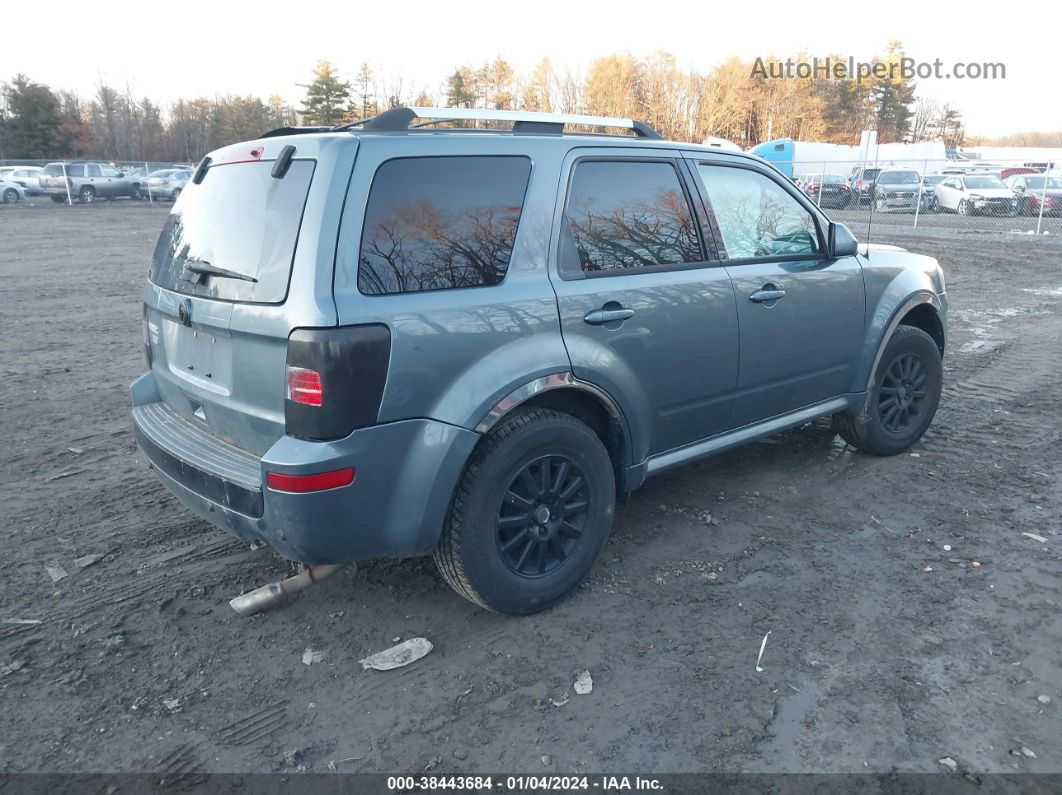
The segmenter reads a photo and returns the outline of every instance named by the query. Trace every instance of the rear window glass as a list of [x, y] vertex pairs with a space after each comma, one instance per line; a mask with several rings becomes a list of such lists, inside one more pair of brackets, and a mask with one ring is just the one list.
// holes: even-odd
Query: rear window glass
[[70, 177], [84, 177], [86, 166], [75, 164], [67, 166], [67, 175]]
[[[285, 298], [303, 211], [315, 165], [313, 160], [295, 160], [282, 180], [271, 177], [272, 161], [211, 166], [201, 184], [190, 183], [184, 190], [166, 222], [155, 249], [150, 279], [158, 286], [181, 293], [228, 300], [280, 304]], [[229, 277], [202, 272], [210, 268], [229, 272]]]
[[43, 170], [43, 174], [49, 176], [63, 176], [63, 164], [47, 164]]
[[376, 295], [495, 285], [503, 280], [509, 264], [531, 168], [531, 161], [523, 156], [456, 156], [404, 158], [387, 161], [377, 169], [369, 194], [359, 256], [358, 287], [363, 294]]

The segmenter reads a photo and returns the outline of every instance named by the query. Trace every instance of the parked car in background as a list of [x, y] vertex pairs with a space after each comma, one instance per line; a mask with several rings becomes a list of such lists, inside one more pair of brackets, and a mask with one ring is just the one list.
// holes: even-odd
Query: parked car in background
[[1008, 167], [1000, 170], [999, 177], [1005, 182], [1014, 175], [1035, 174], [1042, 173], [1042, 171], [1031, 167]]
[[[395, 108], [363, 122], [333, 128], [283, 129], [209, 153], [169, 215], [156, 245], [144, 293], [143, 338], [147, 371], [130, 386], [136, 441], [162, 483], [191, 511], [222, 529], [309, 565], [434, 554], [441, 575], [460, 595], [497, 612], [525, 614], [545, 609], [579, 586], [608, 542], [617, 506], [648, 477], [828, 415], [844, 440], [872, 455], [894, 455], [910, 449], [930, 426], [941, 395], [948, 298], [937, 260], [891, 246], [863, 247], [775, 168], [749, 154], [669, 141], [636, 120], [462, 109]], [[463, 114], [513, 125], [505, 136], [427, 126], [468, 120]], [[629, 135], [565, 135], [565, 127], [591, 124], [625, 130]]]
[[881, 168], [866, 168], [862, 166], [857, 166], [852, 169], [849, 178], [850, 188], [859, 205], [869, 203], [873, 196], [876, 177], [881, 172]]
[[26, 193], [24, 188], [18, 184], [5, 179], [0, 179], [0, 202], [7, 203], [11, 203], [25, 199]]
[[914, 212], [919, 203], [921, 192], [921, 177], [918, 172], [910, 169], [883, 169], [877, 174], [873, 195], [875, 211], [886, 212], [891, 210]]
[[935, 188], [949, 176], [945, 174], [933, 174], [931, 175], [925, 175], [922, 179], [922, 188], [923, 204], [922, 211], [931, 213], [939, 211], [939, 201]]
[[964, 215], [982, 214], [1015, 216], [1018, 212], [1018, 200], [1014, 192], [1007, 187], [998, 177], [984, 174], [950, 175], [935, 187], [940, 209]]
[[43, 169], [40, 178], [41, 192], [57, 203], [67, 201], [68, 191], [70, 196], [81, 203], [91, 203], [98, 199], [111, 199], [120, 197], [139, 198], [140, 188], [139, 180], [133, 176], [129, 176], [106, 163], [94, 161], [60, 161], [47, 164]]
[[1062, 179], [1034, 173], [1014, 176], [1005, 181], [1005, 185], [1015, 193], [1018, 199], [1018, 205], [1019, 211], [1027, 215], [1039, 215], [1043, 204], [1043, 215], [1062, 214]]
[[10, 182], [14, 182], [22, 187], [28, 195], [34, 195], [40, 193], [40, 185], [39, 178], [43, 169], [38, 166], [21, 166], [13, 168], [7, 168], [0, 170], [0, 178]]
[[140, 193], [142, 198], [163, 199], [176, 200], [186, 185], [193, 172], [189, 169], [162, 169], [151, 173], [141, 181]]
[[821, 207], [834, 208], [846, 208], [852, 201], [852, 191], [848, 185], [847, 180], [843, 175], [831, 175], [827, 174], [809, 178], [804, 187], [804, 192]]

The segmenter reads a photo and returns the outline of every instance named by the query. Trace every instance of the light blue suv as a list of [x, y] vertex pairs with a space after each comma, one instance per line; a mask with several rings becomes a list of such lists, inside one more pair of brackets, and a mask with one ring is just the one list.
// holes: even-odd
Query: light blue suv
[[434, 555], [444, 578], [462, 595], [497, 612], [530, 613], [551, 605], [579, 585], [608, 539], [616, 505], [651, 475], [830, 414], [846, 442], [884, 456], [909, 449], [928, 428], [940, 399], [947, 307], [942, 271], [935, 260], [886, 246], [862, 248], [772, 167], [757, 157], [661, 139], [652, 129], [632, 120], [466, 109], [398, 108], [356, 124], [332, 128], [286, 128], [209, 154], [175, 203], [158, 242], [144, 296], [144, 344], [150, 370], [131, 386], [137, 442], [163, 482], [184, 504], [214, 525], [309, 565], [382, 557]]

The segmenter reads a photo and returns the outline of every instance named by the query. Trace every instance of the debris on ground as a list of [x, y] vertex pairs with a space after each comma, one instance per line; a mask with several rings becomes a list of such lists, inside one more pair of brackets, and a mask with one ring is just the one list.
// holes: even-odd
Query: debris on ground
[[163, 706], [168, 710], [172, 712], [179, 710], [181, 703], [179, 698], [168, 698], [162, 700]]
[[972, 568], [977, 569], [982, 567], [982, 563], [978, 561], [974, 560], [975, 561], [971, 561], [970, 566]]
[[543, 754], [541, 757], [542, 764], [545, 766], [550, 766], [552, 763], [552, 757], [548, 754]]
[[70, 470], [65, 470], [42, 478], [45, 482], [49, 482], [68, 477], [81, 473], [84, 470], [78, 469], [74, 469]]
[[[551, 697], [549, 700], [552, 705], [557, 708], [562, 707], [567, 704], [570, 700], [570, 694], [566, 690], [562, 697], [558, 700]], [[591, 682], [591, 688], [592, 686], [592, 680]]]
[[755, 667], [757, 672], [763, 672], [764, 670], [760, 665], [765, 649], [766, 643], [768, 638], [772, 631], [768, 631], [765, 635], [761, 643]]
[[1032, 750], [1025, 746], [1021, 746], [1019, 750], [1022, 756], [1033, 759], [1037, 758], [1036, 755]]
[[0, 677], [5, 677], [10, 674], [21, 670], [26, 664], [24, 660], [20, 659], [16, 659], [8, 663], [0, 665]]
[[952, 550], [952, 546], [950, 545], [945, 544], [944, 546], [943, 544], [943, 550], [947, 552], [953, 551]]
[[578, 674], [574, 684], [574, 690], [576, 694], [583, 695], [591, 693], [593, 688], [593, 681], [589, 670], [585, 670]]
[[467, 751], [462, 749], [458, 749], [453, 752], [453, 756], [457, 759], [462, 761], [466, 759], [468, 755]]
[[958, 766], [956, 761], [950, 757], [945, 757], [938, 760], [941, 765], [945, 766], [948, 770], [953, 772], [956, 771]]
[[1047, 695], [1040, 695], [1036, 698], [1038, 702], [1043, 705], [1049, 705], [1052, 701], [1051, 697]]
[[306, 665], [310, 665], [322, 662], [325, 657], [325, 652], [311, 647], [307, 647], [302, 656], [302, 662]]
[[1021, 534], [1031, 539], [1040, 543], [1047, 543], [1047, 539], [1044, 537], [1037, 534], [1032, 533], [1023, 531]]
[[0, 623], [8, 625], [39, 625], [43, 623], [41, 619], [20, 619], [7, 618], [0, 620]]
[[409, 639], [388, 649], [369, 656], [359, 661], [365, 670], [372, 669], [380, 671], [386, 671], [407, 665], [420, 659], [432, 650], [433, 644], [425, 638], [419, 637]]
[[82, 569], [93, 565], [97, 563], [105, 557], [104, 554], [98, 553], [93, 553], [77, 558], [74, 562], [77, 567]]
[[68, 576], [64, 568], [57, 562], [55, 561], [45, 564], [46, 571], [53, 583], [56, 583]]

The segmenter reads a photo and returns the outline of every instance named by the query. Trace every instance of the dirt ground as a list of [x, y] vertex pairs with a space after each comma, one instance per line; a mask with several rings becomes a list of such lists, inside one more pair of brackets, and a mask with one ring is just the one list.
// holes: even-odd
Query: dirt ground
[[[889, 241], [937, 256], [946, 268], [952, 311], [945, 394], [933, 429], [911, 455], [881, 460], [853, 453], [821, 422], [651, 480], [618, 513], [614, 537], [584, 586], [558, 608], [520, 620], [487, 613], [451, 593], [428, 560], [370, 563], [307, 592], [286, 608], [250, 619], [239, 618], [226, 604], [232, 595], [289, 573], [289, 564], [196, 521], [161, 487], [136, 452], [130, 429], [128, 385], [143, 369], [139, 302], [150, 254], [167, 208], [117, 202], [86, 207], [0, 207], [0, 405], [5, 453], [0, 460], [0, 532], [0, 771], [235, 771], [816, 772], [945, 771], [941, 758], [954, 759], [958, 772], [1062, 772], [1062, 613], [1059, 606], [1062, 492], [1062, 244], [1003, 236], [889, 237]], [[435, 651], [409, 667], [387, 673], [360, 670], [358, 659], [416, 635], [432, 640]], [[593, 693], [575, 696], [572, 683], [584, 668], [593, 676]], [[305, 666], [302, 654], [311, 647], [324, 653], [323, 662]], [[54, 583], [46, 567], [57, 564], [68, 574]]]

